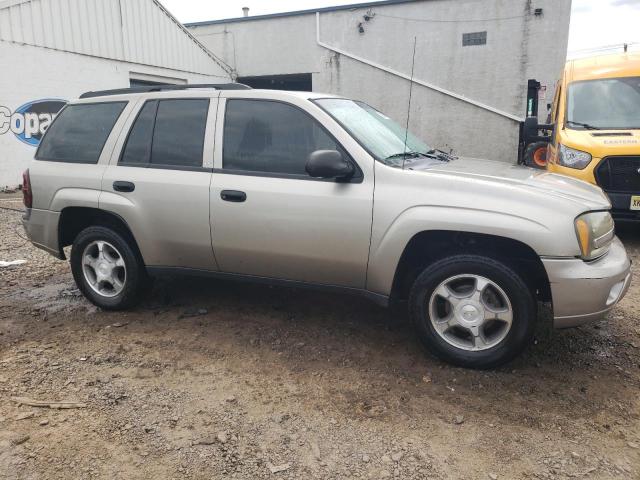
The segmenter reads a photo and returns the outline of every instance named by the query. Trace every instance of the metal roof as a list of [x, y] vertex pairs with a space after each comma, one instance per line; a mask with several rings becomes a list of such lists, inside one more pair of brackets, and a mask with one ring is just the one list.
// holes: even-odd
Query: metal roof
[[206, 48], [169, 12], [156, 0], [0, 0], [0, 41], [10, 42], [90, 56], [213, 76], [228, 78], [231, 70], [225, 63]]
[[348, 10], [360, 8], [384, 6], [397, 4], [410, 3], [425, 0], [383, 0], [367, 2], [318, 8], [269, 14], [215, 20], [198, 22], [184, 23], [185, 27], [193, 27], [220, 24], [259, 20], [302, 15], [311, 14], [318, 12], [330, 12], [344, 10]]

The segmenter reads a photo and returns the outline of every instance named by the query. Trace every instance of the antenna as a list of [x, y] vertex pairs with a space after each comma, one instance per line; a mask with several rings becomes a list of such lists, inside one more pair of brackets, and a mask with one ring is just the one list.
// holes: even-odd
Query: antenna
[[410, 112], [412, 95], [413, 79], [414, 75], [415, 57], [417, 38], [418, 37], [414, 36], [414, 40], [413, 51], [411, 72], [409, 93], [406, 124], [404, 146], [404, 151], [402, 163], [402, 169], [404, 170], [405, 161], [407, 152], [408, 132], [410, 116]]

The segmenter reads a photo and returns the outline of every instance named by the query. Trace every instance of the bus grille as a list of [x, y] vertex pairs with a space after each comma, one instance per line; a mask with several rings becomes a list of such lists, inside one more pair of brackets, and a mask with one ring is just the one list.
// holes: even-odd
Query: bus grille
[[598, 185], [606, 191], [624, 193], [635, 193], [640, 194], [640, 156], [612, 156], [604, 158], [595, 170], [595, 174]]

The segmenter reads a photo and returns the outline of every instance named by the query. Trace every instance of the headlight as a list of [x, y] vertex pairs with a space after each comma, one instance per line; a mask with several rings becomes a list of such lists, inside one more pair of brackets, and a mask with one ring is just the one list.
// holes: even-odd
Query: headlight
[[591, 212], [583, 214], [576, 218], [575, 223], [575, 228], [583, 259], [588, 261], [593, 260], [603, 255], [607, 252], [614, 237], [614, 222], [609, 212], [603, 211]]
[[563, 166], [582, 170], [591, 162], [592, 158], [591, 154], [568, 147], [560, 143], [559, 150], [558, 163]]

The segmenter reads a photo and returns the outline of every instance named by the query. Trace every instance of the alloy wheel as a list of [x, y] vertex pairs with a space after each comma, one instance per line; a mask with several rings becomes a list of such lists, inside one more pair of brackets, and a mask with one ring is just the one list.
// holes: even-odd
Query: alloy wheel
[[471, 274], [464, 274], [451, 277], [439, 284], [430, 297], [428, 308], [430, 321], [438, 335], [448, 343], [458, 348], [468, 351], [479, 351], [486, 350], [495, 346], [505, 339], [511, 328], [513, 320], [513, 310], [510, 300], [502, 288], [490, 279], [479, 275]]
[[110, 243], [102, 240], [98, 240], [90, 243], [86, 246], [82, 255], [82, 268], [85, 279], [90, 287], [98, 294], [105, 297], [114, 297], [121, 293], [124, 288], [126, 281], [126, 266], [123, 258], [120, 252]]

